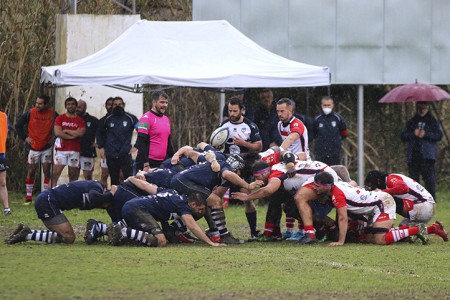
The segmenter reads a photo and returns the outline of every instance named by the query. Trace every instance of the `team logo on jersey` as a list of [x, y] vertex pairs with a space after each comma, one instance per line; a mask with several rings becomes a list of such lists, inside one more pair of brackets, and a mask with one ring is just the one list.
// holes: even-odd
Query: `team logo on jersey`
[[337, 123], [336, 125], [336, 121], [332, 121], [331, 124], [333, 127], [336, 127]]
[[113, 128], [114, 127], [114, 123], [110, 123], [110, 128]]
[[138, 130], [147, 130], [149, 125], [148, 124], [148, 123], [143, 122], [139, 122], [138, 125]]
[[241, 132], [244, 133], [246, 132], [246, 128], [241, 128]]
[[323, 128], [325, 126], [321, 123], [319, 123], [319, 128]]
[[91, 126], [91, 122], [87, 122], [86, 124], [88, 128], [89, 127]]
[[128, 123], [127, 121], [123, 121], [122, 124], [123, 122], [123, 127], [126, 127]]
[[300, 125], [297, 123], [295, 123], [294, 122], [293, 127], [298, 127]]

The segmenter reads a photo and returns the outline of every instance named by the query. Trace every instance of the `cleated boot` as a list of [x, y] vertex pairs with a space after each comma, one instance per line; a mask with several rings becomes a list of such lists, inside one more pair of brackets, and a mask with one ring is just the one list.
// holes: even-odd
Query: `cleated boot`
[[315, 238], [313, 238], [308, 234], [304, 235], [298, 242], [298, 243], [303, 245], [308, 244], [314, 244], [318, 242], [319, 241]]
[[246, 241], [238, 239], [233, 236], [230, 232], [229, 232], [224, 235], [221, 236], [221, 238], [220, 243], [227, 244], [242, 244]]
[[250, 239], [249, 237], [248, 242], [254, 242], [258, 240], [258, 237], [259, 239], [262, 235], [262, 234], [259, 230], [255, 231], [257, 232], [251, 233]]
[[122, 234], [122, 229], [123, 227], [119, 224], [121, 223], [113, 223], [109, 225], [108, 224], [107, 230], [108, 240], [108, 244], [112, 246], [120, 246], [124, 240]]
[[292, 237], [294, 234], [292, 231], [286, 231], [282, 233], [282, 239], [285, 240], [286, 240]]
[[304, 238], [304, 236], [303, 232], [299, 231], [297, 232], [291, 237], [285, 240], [290, 241], [299, 241], [303, 236]]
[[85, 243], [89, 245], [90, 245], [97, 241], [98, 237], [99, 237], [99, 233], [97, 229], [97, 221], [96, 221], [93, 219], [89, 219], [86, 224], [86, 228], [84, 236]]
[[[22, 224], [19, 224], [18, 228], [16, 229], [15, 234], [12, 234], [9, 239], [6, 240], [6, 243], [9, 244], [13, 244], [26, 241], [26, 238], [28, 234], [32, 233], [31, 229], [26, 225]], [[19, 231], [18, 232], [19, 227], [21, 227]]]
[[417, 238], [420, 239], [423, 245], [427, 245], [429, 242], [429, 240], [426, 234], [426, 226], [423, 224], [419, 224], [418, 227], [419, 227], [419, 231], [416, 235]]
[[179, 231], [175, 232], [176, 237], [177, 237], [179, 242], [182, 243], [194, 243], [199, 241], [197, 238], [191, 235], [187, 232], [182, 232]]
[[448, 242], [448, 233], [444, 230], [444, 226], [442, 222], [438, 221], [437, 221], [432, 225], [436, 227], [436, 231], [435, 234], [439, 236], [446, 242]]

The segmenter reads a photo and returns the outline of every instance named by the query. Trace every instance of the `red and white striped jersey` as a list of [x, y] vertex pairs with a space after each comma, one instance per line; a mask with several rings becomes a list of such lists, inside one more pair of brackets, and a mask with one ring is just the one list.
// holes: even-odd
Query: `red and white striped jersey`
[[285, 123], [281, 121], [278, 122], [278, 130], [283, 140], [283, 141], [288, 137], [290, 133], [298, 133], [299, 137], [289, 148], [284, 150], [290, 150], [293, 154], [302, 153], [306, 153], [307, 159], [310, 160], [310, 154], [308, 142], [308, 132], [305, 126], [302, 121], [293, 116], [292, 116], [289, 122]]
[[424, 202], [436, 203], [431, 194], [425, 189], [422, 185], [411, 178], [400, 174], [389, 174], [386, 178], [386, 186], [387, 188], [382, 191], [389, 193], [397, 198], [409, 200], [416, 204]]

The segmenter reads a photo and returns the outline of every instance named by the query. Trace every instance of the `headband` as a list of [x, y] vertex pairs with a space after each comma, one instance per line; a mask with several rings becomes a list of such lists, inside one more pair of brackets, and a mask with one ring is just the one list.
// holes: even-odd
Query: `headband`
[[266, 167], [266, 168], [256, 171], [253, 172], [253, 177], [259, 176], [266, 173], [270, 171], [270, 167]]

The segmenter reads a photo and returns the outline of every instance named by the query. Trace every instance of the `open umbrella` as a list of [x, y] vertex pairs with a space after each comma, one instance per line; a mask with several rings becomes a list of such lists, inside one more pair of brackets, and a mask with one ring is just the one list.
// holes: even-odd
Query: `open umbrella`
[[437, 101], [446, 100], [450, 99], [450, 94], [444, 90], [434, 85], [425, 84], [415, 82], [417, 83], [403, 85], [395, 88], [386, 94], [378, 103], [399, 103], [412, 102], [433, 101]]

